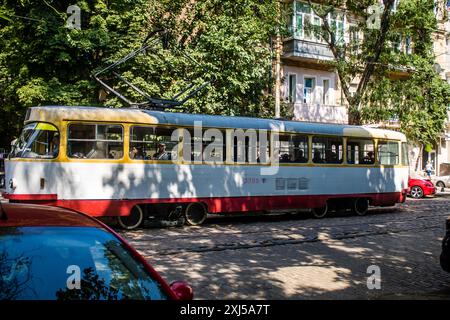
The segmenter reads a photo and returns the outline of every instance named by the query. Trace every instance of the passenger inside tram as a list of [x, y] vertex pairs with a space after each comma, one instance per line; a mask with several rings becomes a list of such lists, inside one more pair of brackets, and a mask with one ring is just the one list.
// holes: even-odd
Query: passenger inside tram
[[324, 162], [322, 158], [320, 150], [316, 149], [314, 151], [313, 158], [313, 162], [316, 163], [322, 163]]
[[330, 163], [335, 164], [340, 163], [338, 156], [337, 156], [336, 152], [328, 150], [326, 152], [326, 163]]
[[158, 149], [156, 153], [154, 154], [152, 158], [155, 160], [170, 160], [170, 156], [167, 152], [165, 143], [161, 143], [158, 143]]
[[374, 157], [374, 153], [373, 151], [369, 151], [365, 157], [363, 159], [363, 163], [366, 164], [374, 164], [375, 160]]
[[307, 162], [307, 158], [304, 155], [304, 151], [302, 150], [298, 150], [297, 152], [297, 156], [294, 161], [294, 162], [299, 163], [305, 163]]
[[130, 154], [130, 158], [132, 159], [141, 160], [145, 158], [143, 153], [142, 148], [141, 146], [134, 146], [131, 151]]

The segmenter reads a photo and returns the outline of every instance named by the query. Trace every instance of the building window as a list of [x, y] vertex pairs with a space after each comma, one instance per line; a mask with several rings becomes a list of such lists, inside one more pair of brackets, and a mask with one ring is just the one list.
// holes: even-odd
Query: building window
[[351, 25], [349, 28], [349, 43], [352, 50], [356, 51], [359, 49], [360, 37], [360, 32], [357, 26], [355, 25]]
[[405, 53], [407, 54], [411, 54], [412, 52], [411, 41], [411, 37], [409, 36], [408, 35], [405, 39]]
[[393, 6], [392, 5], [392, 10], [390, 11], [395, 12], [396, 12], [398, 8], [400, 0], [395, 0]]
[[326, 105], [330, 104], [330, 97], [329, 99], [330, 91], [330, 80], [328, 79], [323, 79], [323, 85], [322, 100], [322, 104]]
[[321, 39], [320, 32], [321, 24], [321, 20], [319, 16], [317, 16], [309, 5], [305, 3], [296, 1], [295, 4], [295, 8], [294, 12], [295, 16], [295, 31], [294, 33], [295, 37], [302, 39], [320, 41]]
[[314, 98], [315, 82], [315, 78], [311, 78], [305, 77], [304, 80], [304, 88], [303, 97], [304, 103], [310, 104], [314, 103]]
[[340, 44], [344, 43], [345, 39], [344, 38], [344, 16], [342, 13], [336, 12], [332, 12], [328, 17], [329, 22], [332, 31], [335, 36], [335, 42], [339, 44]]
[[296, 97], [297, 89], [296, 91], [297, 83], [297, 78], [295, 74], [290, 74], [289, 77], [289, 90], [288, 94], [289, 94], [288, 98], [290, 103], [292, 103], [296, 102]]
[[350, 84], [349, 91], [351, 97], [354, 97], [358, 89], [358, 84]]
[[446, 5], [446, 9], [448, 13], [447, 16], [447, 20], [450, 21], [450, 0], [447, 0]]

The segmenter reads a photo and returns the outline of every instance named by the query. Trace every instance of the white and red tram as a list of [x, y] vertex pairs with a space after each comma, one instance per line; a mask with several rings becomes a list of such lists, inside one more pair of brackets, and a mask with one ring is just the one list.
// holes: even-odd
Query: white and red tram
[[[6, 191], [4, 195], [9, 201], [35, 203], [71, 208], [96, 217], [119, 217], [119, 223], [126, 228], [136, 228], [148, 216], [167, 216], [177, 211], [185, 215], [187, 223], [200, 224], [205, 220], [206, 214], [291, 209], [312, 209], [316, 217], [323, 217], [333, 208], [350, 208], [358, 214], [364, 214], [369, 206], [389, 206], [404, 201], [408, 184], [408, 163], [406, 137], [399, 132], [356, 126], [312, 123], [250, 118], [201, 115], [131, 109], [50, 106], [30, 108], [27, 113], [24, 129], [6, 163]], [[206, 161], [209, 156], [214, 160]]]

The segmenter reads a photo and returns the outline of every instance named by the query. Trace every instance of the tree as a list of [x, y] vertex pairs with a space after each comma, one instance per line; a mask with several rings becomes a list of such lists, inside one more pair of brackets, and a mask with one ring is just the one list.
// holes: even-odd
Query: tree
[[99, 88], [91, 76], [92, 69], [105, 63], [106, 58], [118, 52], [123, 52], [138, 41], [146, 21], [145, 12], [146, 0], [128, 1], [115, 1], [111, 3], [104, 1], [76, 1], [82, 10], [82, 30], [70, 30], [65, 27], [66, 11], [71, 1], [55, 1], [23, 0], [21, 2], [5, 0], [1, 8], [10, 21], [0, 20], [0, 103], [2, 110], [0, 128], [1, 144], [6, 147], [20, 129], [26, 109], [31, 106], [47, 104], [85, 105], [99, 105], [98, 94]]
[[[342, 90], [348, 103], [349, 124], [358, 124], [384, 121], [393, 118], [399, 118], [403, 130], [411, 140], [427, 143], [433, 141], [442, 130], [445, 118], [445, 108], [450, 102], [448, 93], [449, 85], [440, 80], [433, 68], [434, 62], [433, 49], [433, 33], [436, 29], [437, 21], [433, 11], [433, 2], [425, 0], [402, 0], [394, 11], [394, 0], [383, 0], [384, 7], [376, 7], [378, 1], [330, 0], [318, 4], [308, 1], [321, 20], [321, 26], [311, 25], [312, 31], [318, 33], [326, 42], [335, 58], [332, 63], [339, 77]], [[345, 39], [330, 17], [338, 15], [344, 10], [351, 23], [352, 33], [357, 37]], [[403, 40], [413, 47], [409, 53], [398, 49]], [[356, 92], [350, 92], [351, 83], [357, 83]]]
[[[402, 132], [406, 134], [410, 140], [421, 143], [427, 146], [432, 146], [443, 131], [446, 117], [446, 108], [450, 103], [450, 85], [439, 77], [434, 68], [435, 60], [433, 49], [433, 34], [436, 30], [436, 18], [433, 11], [432, 2], [419, 0], [402, 1], [396, 13], [392, 19], [392, 30], [389, 35], [391, 43], [397, 42], [400, 34], [405, 38], [409, 37], [413, 46], [410, 53], [405, 53], [394, 48], [387, 48], [380, 58], [381, 65], [385, 67], [380, 69], [373, 75], [372, 84], [364, 98], [364, 106], [361, 112], [365, 121], [376, 122], [394, 118], [399, 120]], [[387, 66], [393, 65], [408, 71], [406, 76], [398, 79], [391, 77]], [[388, 104], [380, 105], [384, 101], [388, 101]]]
[[[179, 51], [163, 50], [139, 57], [123, 67], [124, 76], [133, 83], [141, 86], [156, 97], [167, 97], [185, 87], [190, 79], [198, 83], [215, 75], [218, 80], [207, 90], [186, 104], [186, 110], [216, 114], [267, 115], [267, 106], [273, 102], [269, 92], [272, 85], [270, 36], [274, 33], [276, 22], [272, 19], [276, 4], [271, 0], [240, 0], [236, 1], [198, 0], [185, 1], [179, 0], [137, 0], [97, 1], [81, 0], [76, 2], [82, 11], [82, 30], [70, 30], [65, 27], [66, 10], [72, 1], [30, 0], [4, 0], [0, 6], [1, 15], [7, 19], [0, 19], [0, 107], [2, 111], [0, 122], [0, 146], [8, 147], [10, 142], [20, 129], [25, 112], [28, 107], [45, 104], [107, 106], [124, 106], [114, 95], [107, 95], [91, 76], [93, 71], [101, 69], [139, 47], [149, 32], [159, 28], [168, 29], [183, 50], [199, 62], [198, 67], [180, 57]], [[132, 95], [127, 89], [116, 84], [118, 88]]]

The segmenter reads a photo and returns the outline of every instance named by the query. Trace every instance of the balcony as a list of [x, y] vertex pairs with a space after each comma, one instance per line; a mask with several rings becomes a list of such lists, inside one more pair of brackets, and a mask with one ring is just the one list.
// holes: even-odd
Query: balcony
[[334, 60], [333, 54], [326, 44], [318, 42], [298, 39], [296, 38], [289, 38], [284, 43], [284, 47], [283, 58], [296, 61], [306, 61], [313, 62], [326, 61], [330, 61]]
[[294, 103], [293, 108], [294, 120], [300, 121], [317, 122], [329, 123], [346, 124], [348, 123], [348, 116], [347, 107], [343, 106], [331, 105], [314, 104], [298, 103]]

